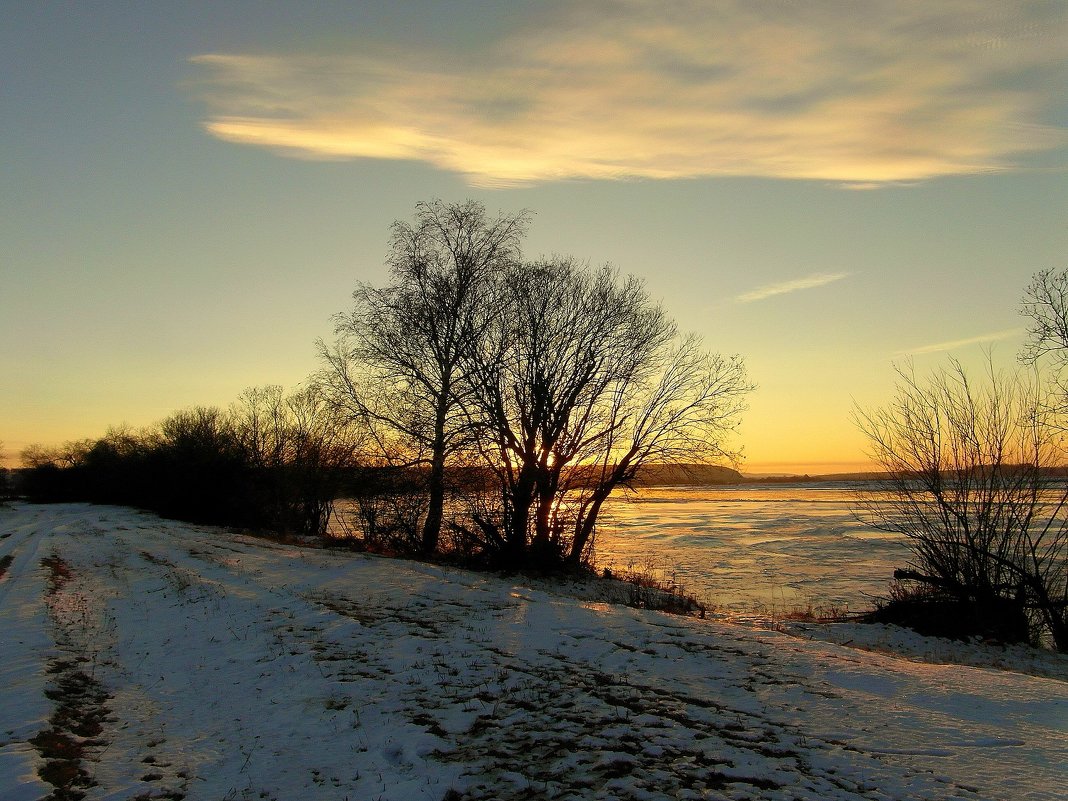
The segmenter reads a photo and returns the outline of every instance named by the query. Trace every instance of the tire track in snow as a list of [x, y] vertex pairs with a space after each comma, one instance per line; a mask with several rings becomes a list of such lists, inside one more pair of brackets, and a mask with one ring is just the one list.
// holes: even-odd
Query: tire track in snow
[[79, 801], [97, 784], [89, 764], [108, 743], [101, 736], [109, 720], [108, 695], [95, 676], [95, 654], [89, 655], [84, 635], [88, 624], [87, 596], [69, 586], [79, 578], [55, 544], [50, 555], [40, 560], [40, 565], [46, 572], [46, 600], [53, 626], [53, 637], [60, 654], [49, 660], [48, 669], [50, 683], [44, 694], [55, 704], [46, 728], [29, 740], [44, 761], [37, 769], [40, 778], [53, 786], [49, 801]]

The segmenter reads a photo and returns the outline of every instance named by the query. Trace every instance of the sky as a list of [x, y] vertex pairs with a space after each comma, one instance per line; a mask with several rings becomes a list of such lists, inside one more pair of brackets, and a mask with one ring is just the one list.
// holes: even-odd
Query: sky
[[1019, 300], [1034, 272], [1068, 267], [1068, 3], [1019, 1], [633, 0], [509, 3], [469, 0], [375, 3], [201, 2], [3, 2], [0, 69], [0, 439], [10, 465], [26, 445], [100, 436], [113, 425], [145, 426], [190, 405], [227, 405], [249, 385], [298, 385], [317, 368], [314, 342], [332, 336], [331, 314], [347, 309], [356, 281], [383, 282], [389, 227], [423, 200], [480, 200], [492, 212], [533, 211], [525, 255], [567, 254], [639, 276], [683, 330], [699, 332], [710, 351], [743, 356], [756, 386], [738, 434], [747, 472], [832, 472], [865, 466], [865, 442], [851, 420], [852, 410], [885, 404], [894, 385], [894, 365], [911, 360], [922, 373], [953, 357], [977, 365], [986, 350], [1009, 366], [1025, 335]]

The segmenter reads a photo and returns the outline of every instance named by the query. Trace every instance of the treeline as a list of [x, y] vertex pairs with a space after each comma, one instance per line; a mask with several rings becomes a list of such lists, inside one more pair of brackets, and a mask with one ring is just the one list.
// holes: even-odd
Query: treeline
[[333, 501], [351, 479], [356, 460], [356, 437], [335, 415], [330, 414], [323, 398], [312, 389], [285, 395], [279, 386], [247, 390], [229, 409], [199, 407], [178, 412], [144, 431], [112, 430], [100, 439], [71, 442], [54, 449], [32, 447], [24, 451], [19, 489], [30, 499], [41, 502], [77, 501], [131, 505], [177, 519], [253, 529], [321, 535], [327, 531]]
[[[14, 472], [0, 464], [0, 505], [12, 497], [15, 490]], [[0, 460], [4, 457], [3, 443], [0, 441]]]
[[198, 408], [178, 413], [145, 432], [114, 431], [99, 440], [26, 453], [24, 490], [37, 500], [78, 500], [130, 504], [188, 520], [316, 534], [327, 533], [337, 497], [352, 499], [331, 529], [368, 548], [431, 557], [459, 555], [466, 561], [513, 568], [572, 569], [591, 559], [599, 518], [612, 493], [634, 485], [643, 467], [652, 464], [706, 464], [732, 460], [726, 439], [737, 423], [749, 385], [740, 359], [707, 352], [695, 336], [684, 336], [638, 280], [605, 267], [591, 268], [565, 256], [526, 261], [520, 251], [529, 213], [490, 215], [480, 203], [419, 203], [414, 221], [394, 223], [389, 250], [390, 279], [382, 286], [357, 285], [351, 309], [336, 316], [335, 341], [318, 343], [321, 368], [299, 393], [285, 397], [278, 387], [249, 391], [228, 410]]

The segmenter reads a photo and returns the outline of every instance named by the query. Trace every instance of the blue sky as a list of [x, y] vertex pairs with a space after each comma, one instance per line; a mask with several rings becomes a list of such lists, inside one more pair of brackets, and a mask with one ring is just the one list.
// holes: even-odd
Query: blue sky
[[299, 383], [315, 368], [314, 339], [331, 335], [330, 315], [345, 308], [355, 281], [381, 279], [389, 225], [423, 200], [476, 198], [494, 210], [535, 212], [527, 254], [565, 253], [640, 275], [684, 329], [699, 331], [713, 350], [744, 355], [757, 386], [739, 436], [751, 469], [812, 471], [864, 460], [863, 443], [849, 420], [852, 403], [879, 404], [893, 383], [892, 363], [911, 356], [923, 370], [953, 354], [974, 362], [988, 345], [1008, 364], [1022, 339], [1018, 300], [1034, 271], [1067, 265], [1068, 6], [1061, 2], [666, 2], [609, 0], [566, 3], [5, 3], [0, 43], [1, 181], [0, 440], [10, 457], [27, 444], [101, 435], [110, 424], [145, 425], [190, 404], [228, 404], [246, 385]]

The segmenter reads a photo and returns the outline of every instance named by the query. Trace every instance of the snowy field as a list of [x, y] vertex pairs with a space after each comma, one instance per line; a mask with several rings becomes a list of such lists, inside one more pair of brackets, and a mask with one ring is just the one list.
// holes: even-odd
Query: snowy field
[[[584, 601], [512, 580], [399, 561], [275, 544], [114, 507], [13, 505], [0, 511], [0, 796], [3, 801], [45, 798], [55, 789], [40, 776], [70, 783], [88, 799], [392, 799], [396, 801], [492, 799], [1059, 799], [1068, 787], [1068, 688], [1063, 658], [928, 641], [879, 628], [862, 634], [857, 627], [787, 633], [640, 611], [596, 602], [598, 587], [572, 588]], [[920, 661], [959, 655], [976, 665], [999, 664], [1011, 670]], [[810, 637], [830, 638], [881, 650], [860, 650]]]

